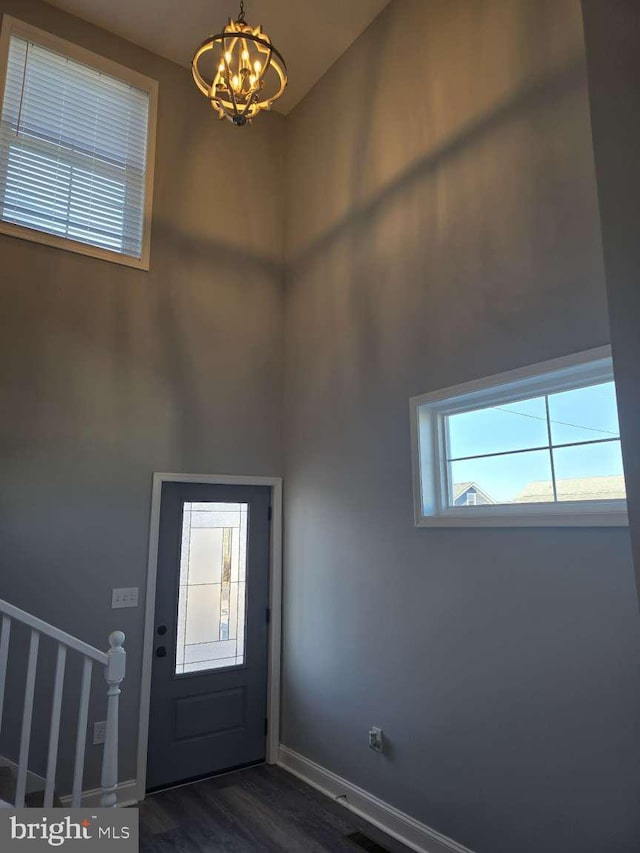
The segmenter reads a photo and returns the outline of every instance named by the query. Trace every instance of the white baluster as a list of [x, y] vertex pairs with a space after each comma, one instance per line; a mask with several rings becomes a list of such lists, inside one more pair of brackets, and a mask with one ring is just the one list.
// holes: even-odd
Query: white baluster
[[125, 636], [123, 632], [117, 631], [110, 635], [109, 640], [108, 663], [105, 670], [105, 678], [108, 685], [108, 701], [101, 781], [101, 807], [115, 807], [117, 801], [118, 767], [118, 712], [120, 689], [120, 685], [124, 678], [126, 667], [126, 653], [123, 647]]
[[44, 808], [51, 808], [53, 803], [59, 739], [60, 722], [66, 657], [66, 646], [58, 644], [57, 658], [51, 716], [49, 745], [44, 800]]
[[82, 788], [85, 754], [89, 700], [91, 680], [92, 662], [90, 658], [84, 657], [77, 730], [75, 760], [72, 793], [72, 807], [77, 808], [81, 807]]
[[2, 621], [2, 628], [0, 634], [0, 731], [2, 726], [2, 720], [4, 701], [6, 678], [8, 658], [9, 644], [11, 625], [11, 618], [7, 616], [3, 616]]
[[33, 629], [31, 633], [29, 655], [25, 687], [25, 693], [18, 765], [15, 800], [15, 807], [20, 808], [24, 807], [26, 787], [33, 707], [39, 643], [39, 632]]

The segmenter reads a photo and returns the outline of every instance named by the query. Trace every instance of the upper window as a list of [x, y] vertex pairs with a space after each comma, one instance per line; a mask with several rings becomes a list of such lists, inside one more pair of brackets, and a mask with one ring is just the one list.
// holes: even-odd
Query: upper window
[[53, 36], [4, 15], [0, 43], [0, 73], [5, 73], [0, 124], [0, 232], [142, 268], [149, 269], [150, 214], [157, 84], [147, 78]]
[[417, 525], [585, 525], [626, 523], [626, 499], [614, 381], [608, 347], [413, 398], [412, 403], [416, 521]]

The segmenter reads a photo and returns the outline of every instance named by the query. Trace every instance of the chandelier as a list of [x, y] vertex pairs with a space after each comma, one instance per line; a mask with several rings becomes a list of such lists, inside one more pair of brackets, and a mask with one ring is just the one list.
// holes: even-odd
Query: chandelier
[[[284, 60], [260, 25], [254, 28], [246, 23], [244, 11], [244, 2], [241, 0], [239, 14], [237, 20], [230, 19], [223, 32], [208, 37], [197, 50], [192, 61], [192, 71], [195, 83], [221, 118], [227, 118], [235, 125], [242, 126], [251, 121], [261, 110], [270, 109], [273, 102], [281, 96], [287, 84], [287, 74]], [[207, 62], [212, 70], [206, 79], [203, 67]]]

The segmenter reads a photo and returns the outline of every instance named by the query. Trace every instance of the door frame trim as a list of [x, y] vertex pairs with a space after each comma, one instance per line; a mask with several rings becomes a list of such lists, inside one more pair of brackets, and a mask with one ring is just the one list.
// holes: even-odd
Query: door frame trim
[[151, 681], [153, 654], [155, 607], [161, 492], [163, 483], [174, 482], [193, 484], [265, 486], [271, 488], [272, 508], [269, 577], [269, 603], [270, 611], [267, 702], [268, 731], [267, 736], [266, 761], [270, 764], [277, 764], [280, 742], [281, 645], [282, 639], [282, 494], [283, 482], [281, 477], [230, 475], [163, 473], [154, 472], [153, 477], [145, 603], [145, 613], [138, 740], [136, 797], [139, 802], [145, 800], [149, 725]]

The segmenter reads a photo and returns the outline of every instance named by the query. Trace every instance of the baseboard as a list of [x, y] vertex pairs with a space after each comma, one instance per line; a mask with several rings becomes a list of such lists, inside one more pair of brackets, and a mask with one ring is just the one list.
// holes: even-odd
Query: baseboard
[[[125, 807], [134, 805], [138, 802], [137, 791], [137, 781], [133, 779], [122, 782], [118, 785], [117, 792], [117, 807]], [[83, 791], [82, 796], [82, 808], [99, 808], [102, 792], [100, 788]], [[65, 808], [71, 808], [71, 795], [66, 795], [59, 798]]]
[[363, 818], [384, 832], [418, 853], [474, 853], [469, 849], [423, 824], [369, 793], [285, 746], [280, 745], [278, 765]]

